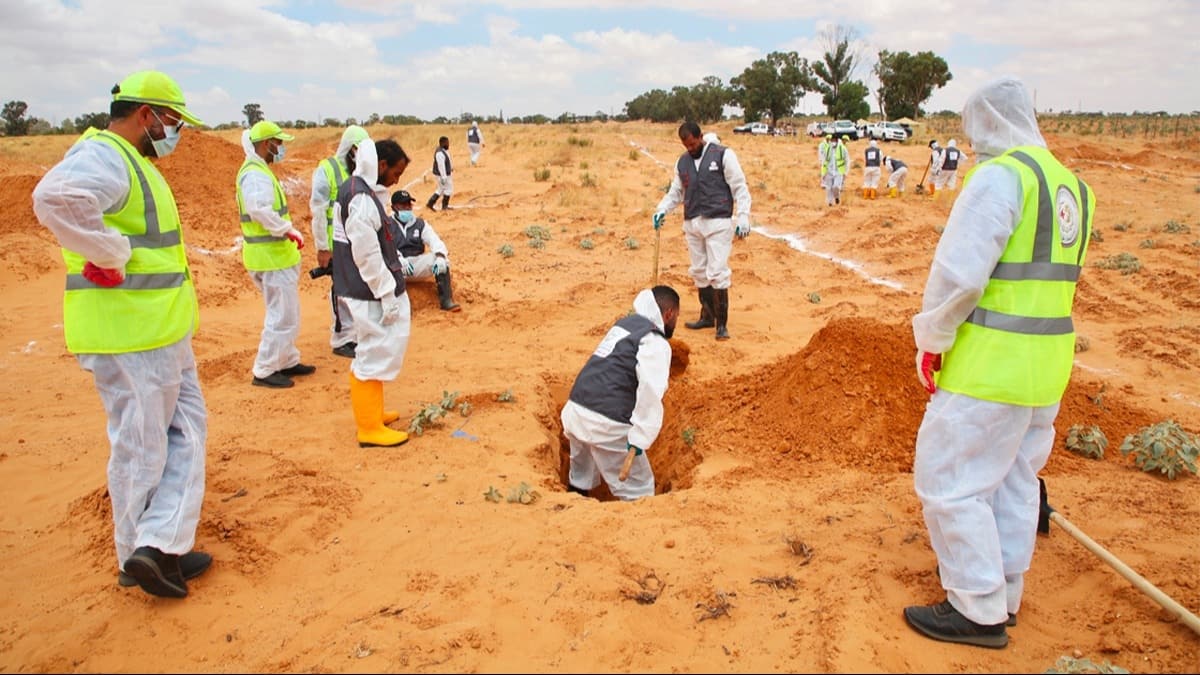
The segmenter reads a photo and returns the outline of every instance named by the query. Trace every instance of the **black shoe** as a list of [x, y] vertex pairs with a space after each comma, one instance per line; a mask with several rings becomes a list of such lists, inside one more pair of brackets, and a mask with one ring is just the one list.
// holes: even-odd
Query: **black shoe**
[[1017, 618], [1016, 614], [1012, 613], [1008, 613], [1008, 617], [1005, 623], [1005, 627], [1015, 627], [1017, 624]]
[[333, 354], [344, 357], [350, 358], [354, 358], [356, 353], [356, 342], [349, 342], [332, 349]]
[[904, 609], [904, 616], [908, 624], [921, 634], [936, 640], [966, 644], [983, 647], [997, 649], [1007, 646], [1008, 640], [1005, 624], [985, 625], [975, 623], [958, 612], [948, 600], [929, 606], [911, 606]]
[[835, 198], [835, 204], [836, 204], [840, 205], [840, 198]]
[[298, 364], [278, 371], [276, 374], [281, 374], [288, 377], [311, 375], [316, 371], [316, 366], [299, 363]]
[[154, 547], [144, 546], [136, 549], [133, 554], [123, 565], [126, 574], [133, 578], [146, 593], [160, 597], [179, 598], [186, 597], [188, 593], [186, 583], [182, 575], [178, 555], [166, 554]]
[[274, 388], [289, 388], [294, 386], [293, 380], [280, 372], [276, 372], [264, 378], [254, 377], [252, 381], [252, 385]]
[[[212, 556], [203, 552], [193, 551], [179, 556], [179, 565], [182, 576], [185, 581], [198, 577], [210, 567], [212, 562]], [[138, 585], [137, 580], [122, 570], [118, 572], [118, 584], [123, 587], [130, 587]]]
[[568, 492], [575, 493], [580, 495], [584, 497], [589, 497], [589, 490], [584, 489], [576, 486], [572, 484], [568, 483], [567, 488]]

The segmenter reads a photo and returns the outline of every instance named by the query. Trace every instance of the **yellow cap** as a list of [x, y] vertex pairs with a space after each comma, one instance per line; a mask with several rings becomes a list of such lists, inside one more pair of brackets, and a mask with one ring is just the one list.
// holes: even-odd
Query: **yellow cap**
[[286, 133], [276, 124], [270, 121], [262, 120], [253, 125], [250, 130], [250, 142], [255, 143], [269, 139], [278, 139], [284, 141], [290, 141], [294, 140], [294, 136]]
[[195, 126], [204, 126], [203, 122], [187, 110], [183, 95], [179, 85], [171, 78], [160, 71], [140, 71], [130, 75], [112, 89], [113, 101], [134, 101], [168, 108], [178, 113], [185, 123]]

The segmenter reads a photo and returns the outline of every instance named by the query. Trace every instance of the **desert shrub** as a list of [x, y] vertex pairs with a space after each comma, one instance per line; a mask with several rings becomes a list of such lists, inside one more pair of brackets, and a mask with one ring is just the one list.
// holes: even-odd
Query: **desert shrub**
[[1120, 675], [1128, 675], [1130, 671], [1115, 665], [1106, 660], [1097, 664], [1085, 658], [1075, 658], [1064, 655], [1057, 660], [1052, 668], [1043, 671], [1048, 674], [1075, 674], [1090, 673]]
[[1112, 256], [1108, 256], [1096, 262], [1094, 266], [1104, 269], [1115, 269], [1120, 270], [1122, 274], [1130, 274], [1140, 271], [1142, 266], [1139, 260], [1133, 255], [1127, 252], [1123, 252]]
[[599, 184], [597, 178], [589, 173], [586, 172], [580, 175], [580, 182], [582, 187], [595, 187]]
[[630, 237], [625, 239], [624, 243], [627, 249], [632, 250], [639, 248], [639, 243], [634, 237]]
[[1091, 242], [1103, 242], [1103, 236], [1099, 229], [1092, 229], [1089, 236]]
[[587, 138], [583, 138], [572, 135], [568, 137], [567, 142], [570, 145], [581, 147], [588, 147], [592, 145], [593, 141]]
[[497, 395], [496, 400], [499, 402], [505, 402], [503, 403], [514, 402], [516, 399], [510, 387], [503, 392]]
[[439, 402], [425, 404], [421, 409], [412, 419], [407, 430], [417, 435], [422, 435], [425, 428], [431, 426], [440, 426], [442, 418], [455, 408], [458, 392], [449, 392], [444, 390], [442, 398]]
[[497, 252], [506, 258], [510, 258], [514, 255], [514, 251], [511, 244], [505, 243], [498, 248]]
[[1120, 448], [1122, 455], [1133, 455], [1135, 464], [1144, 471], [1149, 472], [1157, 470], [1164, 474], [1169, 479], [1173, 479], [1182, 472], [1197, 473], [1197, 457], [1200, 453], [1200, 443], [1194, 435], [1187, 432], [1171, 419], [1144, 428], [1126, 437]]
[[549, 167], [543, 167], [534, 171], [534, 178], [535, 182], [545, 182], [549, 180], [551, 176], [551, 171]]
[[[640, 154], [637, 149], [631, 149], [628, 154], [628, 158], [633, 161], [638, 161]], [[1198, 192], [1200, 192], [1200, 186], [1198, 186]]]
[[1065, 447], [1075, 453], [1092, 459], [1101, 459], [1108, 444], [1108, 440], [1099, 427], [1094, 425], [1086, 426], [1077, 423], [1069, 429], [1065, 439]]
[[681, 434], [683, 442], [686, 446], [691, 447], [694, 445], [697, 429], [693, 427], [689, 427], [682, 430]]
[[1190, 233], [1190, 227], [1185, 223], [1174, 220], [1169, 220], [1164, 226], [1164, 232], [1175, 234], [1180, 233]]
[[540, 250], [545, 248], [545, 240], [538, 238], [532, 238], [528, 240], [528, 246], [531, 248], [538, 249]]
[[585, 161], [581, 161], [579, 165], [579, 169], [583, 170], [587, 170], [589, 167], [589, 163]]
[[606, 230], [601, 227], [595, 227], [592, 232], [593, 235], [602, 236], [607, 234]]
[[540, 239], [547, 240], [551, 238], [551, 235], [549, 229], [540, 225], [529, 225], [523, 231], [526, 236], [532, 239]]
[[580, 247], [585, 250], [590, 250], [594, 249], [595, 244], [591, 239], [585, 238], [580, 241]]
[[1131, 229], [1132, 225], [1129, 221], [1123, 221], [1114, 224], [1113, 227], [1114, 230], [1123, 232]]
[[816, 292], [810, 292], [807, 297], [811, 303], [816, 304], [821, 301], [821, 296]]
[[1139, 247], [1145, 249], [1154, 249], [1156, 244], [1154, 239], [1145, 239], [1139, 243]]
[[1077, 335], [1074, 350], [1077, 353], [1087, 351], [1090, 347], [1090, 340], [1085, 336]]

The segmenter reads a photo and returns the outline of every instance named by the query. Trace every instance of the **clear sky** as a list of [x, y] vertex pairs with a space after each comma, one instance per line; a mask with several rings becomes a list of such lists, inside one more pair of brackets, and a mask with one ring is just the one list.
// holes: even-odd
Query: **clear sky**
[[[871, 73], [877, 51], [933, 51], [947, 61], [954, 79], [927, 102], [926, 111], [957, 110], [975, 86], [1003, 73], [1022, 77], [1034, 92], [1038, 110], [1164, 111], [1184, 114], [1200, 107], [1200, 0], [1008, 0], [808, 2], [801, 0], [517, 0], [478, 1], [290, 0], [0, 0], [0, 99], [26, 101], [29, 115], [53, 121], [108, 109], [111, 85], [140, 68], [164, 70], [182, 85], [189, 107], [210, 125], [243, 120], [242, 106], [257, 102], [269, 120], [368, 118], [372, 113], [454, 117], [464, 112], [480, 115], [620, 114], [626, 102], [650, 89], [693, 85], [712, 74], [727, 82], [769, 51], [794, 51], [813, 61], [823, 54], [822, 31], [836, 25], [855, 29], [862, 64], [856, 75], [873, 89], [878, 85]], [[809, 94], [796, 108], [805, 113], [823, 112], [819, 96]]]

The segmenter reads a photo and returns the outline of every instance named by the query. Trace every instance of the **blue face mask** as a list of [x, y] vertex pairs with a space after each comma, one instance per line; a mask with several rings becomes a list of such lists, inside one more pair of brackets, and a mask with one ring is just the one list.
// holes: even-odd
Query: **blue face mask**
[[407, 225], [415, 220], [415, 216], [412, 210], [396, 210], [395, 214], [400, 223]]
[[178, 143], [180, 136], [180, 125], [166, 125], [158, 115], [157, 113], [152, 110], [151, 111], [156, 119], [163, 126], [164, 132], [164, 138], [155, 140], [149, 133], [148, 128], [146, 131], [147, 136], [150, 140], [156, 157], [161, 158], [165, 157], [173, 152]]
[[277, 162], [281, 161], [285, 155], [285, 146], [281, 143], [276, 149], [274, 155], [274, 161]]

